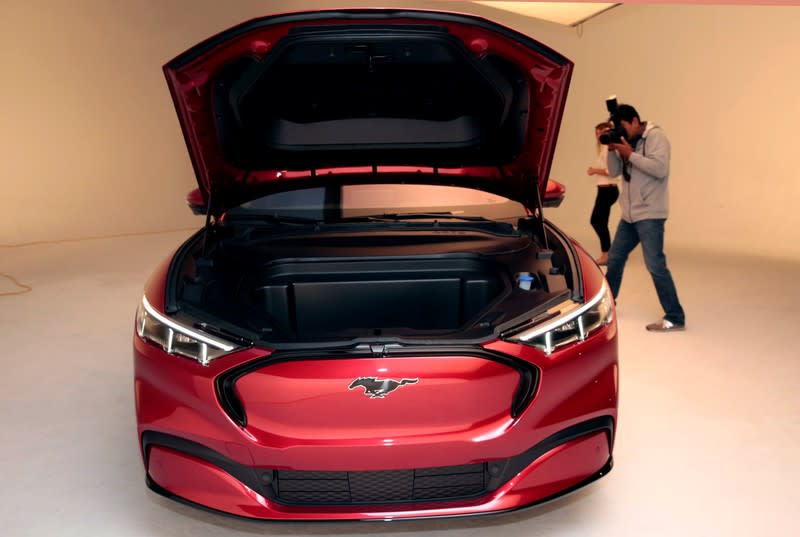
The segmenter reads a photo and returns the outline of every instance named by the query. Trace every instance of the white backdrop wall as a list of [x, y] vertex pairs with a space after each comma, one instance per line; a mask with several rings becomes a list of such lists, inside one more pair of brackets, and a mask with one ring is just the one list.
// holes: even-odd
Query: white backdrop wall
[[184, 196], [196, 184], [160, 66], [195, 43], [234, 24], [259, 15], [303, 9], [360, 5], [433, 8], [474, 12], [527, 33], [575, 60], [576, 66], [552, 174], [568, 186], [568, 201], [548, 215], [578, 237], [592, 252], [598, 248], [588, 220], [595, 190], [585, 172], [594, 152], [592, 126], [606, 116], [603, 101], [611, 92], [637, 106], [642, 116], [664, 126], [672, 142], [672, 215], [668, 224], [668, 242], [673, 246], [709, 250], [746, 251], [768, 256], [800, 259], [800, 223], [792, 205], [800, 196], [799, 181], [794, 175], [800, 83], [796, 66], [800, 51], [800, 7], [623, 5], [584, 24], [579, 30], [464, 2], [405, 1], [346, 3], [324, 0], [299, 2], [186, 0], [105, 2], [101, 0], [35, 1], [4, 6], [0, 27], [0, 65], [4, 67], [0, 87], [0, 180], [4, 205], [0, 215], [0, 245], [199, 226], [202, 222], [187, 211]]
[[621, 102], [632, 103], [643, 117], [663, 126], [672, 144], [670, 191], [671, 214], [666, 226], [668, 244], [705, 251], [729, 251], [794, 259], [800, 259], [800, 212], [793, 209], [800, 198], [800, 175], [797, 171], [800, 105], [800, 7], [746, 6], [627, 5], [611, 10], [584, 24], [576, 61], [576, 68], [552, 176], [566, 182], [569, 195], [561, 212], [580, 223], [572, 230], [592, 252], [600, 247], [587, 223], [595, 192], [584, 187], [592, 182], [584, 173], [594, 152], [593, 126], [607, 116], [604, 101], [609, 94], [617, 94]]

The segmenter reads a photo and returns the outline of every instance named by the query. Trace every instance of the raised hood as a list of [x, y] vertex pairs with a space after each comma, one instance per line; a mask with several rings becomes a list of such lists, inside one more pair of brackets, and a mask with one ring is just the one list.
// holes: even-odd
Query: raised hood
[[316, 11], [251, 20], [208, 39], [173, 59], [164, 68], [204, 201], [215, 215], [243, 202], [276, 191], [340, 183], [397, 181], [455, 185], [483, 189], [521, 202], [530, 208], [538, 206], [537, 194], [544, 194], [573, 65], [569, 60], [529, 37], [480, 18], [439, 12], [376, 10]]

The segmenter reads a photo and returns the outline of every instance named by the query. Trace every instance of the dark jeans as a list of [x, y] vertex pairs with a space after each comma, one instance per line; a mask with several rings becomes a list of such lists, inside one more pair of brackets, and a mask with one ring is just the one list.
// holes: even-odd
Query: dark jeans
[[661, 305], [665, 312], [665, 319], [676, 324], [685, 324], [684, 312], [678, 298], [676, 289], [670, 272], [666, 264], [666, 258], [663, 251], [665, 219], [649, 219], [631, 223], [620, 220], [613, 243], [609, 252], [606, 277], [614, 297], [617, 297], [621, 283], [625, 264], [631, 251], [641, 242], [646, 266], [651, 275]]
[[598, 186], [594, 207], [590, 219], [590, 223], [600, 239], [601, 247], [601, 252], [608, 252], [610, 247], [611, 241], [608, 225], [611, 207], [617, 200], [619, 196], [619, 191], [616, 185]]

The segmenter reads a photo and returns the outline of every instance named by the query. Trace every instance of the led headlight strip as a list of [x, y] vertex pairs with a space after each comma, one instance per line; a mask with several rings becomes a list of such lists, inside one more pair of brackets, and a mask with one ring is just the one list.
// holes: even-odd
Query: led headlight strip
[[136, 314], [136, 326], [137, 334], [143, 339], [159, 346], [167, 353], [179, 355], [196, 360], [203, 365], [207, 365], [212, 360], [235, 350], [237, 346], [230, 343], [191, 329], [176, 322], [155, 310], [144, 296]]
[[502, 335], [506, 339], [537, 347], [549, 354], [560, 347], [576, 341], [582, 341], [597, 329], [610, 323], [613, 317], [613, 298], [605, 280], [598, 293], [587, 302], [581, 305], [571, 300], [566, 301], [551, 308], [541, 315], [522, 326]]

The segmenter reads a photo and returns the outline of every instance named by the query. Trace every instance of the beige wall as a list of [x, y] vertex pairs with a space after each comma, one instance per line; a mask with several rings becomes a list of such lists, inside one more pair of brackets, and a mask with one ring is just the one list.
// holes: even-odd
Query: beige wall
[[667, 245], [706, 251], [722, 250], [800, 259], [800, 213], [795, 208], [800, 198], [800, 175], [797, 171], [800, 111], [800, 7], [728, 6], [623, 5], [584, 24], [582, 37], [574, 36], [582, 45], [576, 57], [576, 70], [552, 174], [568, 183], [568, 199], [553, 219], [577, 221], [573, 231], [594, 252], [600, 246], [587, 224], [594, 194], [585, 170], [594, 153], [593, 125], [606, 117], [604, 101], [609, 94], [617, 94], [621, 102], [633, 103], [643, 117], [663, 126], [672, 144], [670, 191], [671, 214], [667, 224]]
[[[793, 207], [800, 197], [799, 181], [789, 170], [794, 161], [800, 88], [795, 58], [800, 57], [800, 8], [624, 5], [584, 24], [581, 35], [577, 30], [461, 2], [364, 2], [360, 5], [442, 8], [484, 15], [536, 37], [577, 62], [552, 175], [568, 185], [568, 198], [563, 207], [548, 214], [593, 249], [597, 246], [587, 220], [595, 192], [584, 172], [594, 153], [591, 126], [605, 115], [603, 101], [610, 92], [637, 106], [644, 117], [662, 124], [673, 143], [672, 210], [667, 238], [670, 245], [702, 249], [751, 250], [764, 255], [800, 258], [800, 223]], [[161, 71], [162, 64], [198, 41], [236, 23], [258, 15], [295, 9], [356, 4], [327, 1], [305, 2], [128, 1], [54, 0], [4, 5], [0, 28], [0, 65], [4, 66], [0, 88], [0, 180], [4, 210], [0, 211], [0, 244], [199, 226], [202, 222], [185, 208], [184, 195], [195, 185], [190, 164]]]

